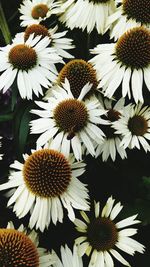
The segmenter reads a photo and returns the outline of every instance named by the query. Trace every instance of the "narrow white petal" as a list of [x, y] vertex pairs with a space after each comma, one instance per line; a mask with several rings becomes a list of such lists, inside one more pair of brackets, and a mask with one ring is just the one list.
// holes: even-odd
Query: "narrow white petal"
[[78, 248], [79, 252], [79, 256], [82, 257], [85, 253], [89, 245], [89, 243], [87, 242], [85, 242], [81, 244]]
[[122, 228], [133, 224], [140, 223], [140, 221], [139, 220], [135, 220], [135, 219], [137, 216], [138, 215], [134, 215], [129, 217], [125, 219], [124, 219], [117, 223], [116, 224], [117, 229], [118, 228]]
[[150, 92], [150, 68], [147, 69], [146, 67], [144, 70], [144, 80], [147, 87]]
[[142, 70], [138, 71], [140, 70], [134, 69], [132, 75], [131, 81], [132, 87], [132, 91], [135, 102], [138, 103], [138, 101], [144, 102], [143, 101], [142, 91], [142, 87], [143, 79]]
[[113, 220], [115, 219], [118, 214], [119, 214], [123, 207], [123, 205], [122, 207], [120, 202], [118, 202], [113, 208], [110, 215], [110, 219]]
[[77, 135], [76, 135], [72, 138], [71, 143], [72, 147], [74, 154], [74, 155], [77, 160], [81, 160], [82, 158], [82, 153], [81, 144], [79, 139]]
[[106, 251], [104, 251], [104, 257], [105, 263], [107, 267], [114, 267], [114, 263], [112, 258], [108, 252]]
[[43, 133], [37, 140], [37, 145], [42, 146], [48, 141], [57, 133], [58, 129], [55, 127]]
[[82, 131], [78, 134], [80, 134], [81, 139], [85, 145], [87, 149], [92, 156], [95, 156], [95, 152], [93, 144], [87, 134], [83, 131]]
[[120, 231], [119, 232], [119, 236], [131, 236], [136, 234], [137, 233], [137, 229], [131, 228], [126, 228], [128, 229], [124, 229]]
[[100, 214], [100, 203], [98, 201], [96, 204], [96, 201], [94, 207], [95, 205], [95, 217], [98, 218]]
[[114, 257], [124, 265], [130, 267], [131, 267], [129, 263], [115, 250], [113, 249], [111, 249], [110, 252]]
[[131, 68], [127, 68], [125, 71], [122, 84], [122, 95], [124, 98], [127, 94], [128, 93], [129, 95], [130, 89], [130, 82], [131, 72]]
[[90, 90], [92, 86], [92, 84], [87, 83], [82, 89], [80, 94], [78, 98], [78, 100], [80, 100], [81, 101], [84, 97]]

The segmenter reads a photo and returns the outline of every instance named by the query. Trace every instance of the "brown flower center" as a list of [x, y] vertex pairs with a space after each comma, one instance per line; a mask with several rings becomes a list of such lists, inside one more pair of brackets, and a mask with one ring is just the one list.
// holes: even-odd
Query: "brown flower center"
[[25, 31], [24, 36], [24, 40], [26, 41], [29, 37], [30, 35], [34, 33], [34, 36], [41, 35], [43, 37], [47, 36], [50, 37], [50, 35], [47, 28], [45, 26], [38, 24], [35, 24], [28, 26]]
[[54, 113], [54, 117], [57, 127], [59, 127], [60, 131], [70, 132], [74, 132], [75, 133], [79, 131], [86, 126], [88, 119], [88, 112], [86, 107], [84, 103], [83, 102], [76, 99], [68, 99], [59, 103], [57, 107], [55, 108]]
[[26, 161], [25, 161], [23, 169], [23, 175], [26, 185], [31, 192], [36, 195], [47, 198], [59, 196], [65, 192], [70, 182], [71, 178], [71, 169], [70, 165], [68, 161], [64, 156], [63, 154], [57, 151], [48, 149], [44, 149], [37, 151], [30, 155]]
[[49, 7], [48, 9], [47, 5], [43, 4], [39, 4], [35, 6], [34, 7], [32, 10], [31, 14], [34, 19], [45, 18], [48, 11], [49, 11]]
[[39, 257], [37, 249], [33, 243], [28, 236], [27, 236], [23, 233], [13, 229], [0, 229], [0, 266], [6, 267], [4, 266], [10, 267], [14, 266], [15, 267], [39, 267]]
[[[64, 83], [66, 77], [68, 79], [70, 84], [70, 88], [72, 93], [75, 98], [78, 98], [83, 87], [83, 86], [89, 82], [93, 84], [92, 89], [91, 87], [90, 94], [91, 93], [96, 89], [98, 84], [96, 76], [96, 72], [90, 63], [87, 62], [83, 60], [75, 59], [76, 60], [72, 60], [66, 64], [64, 66], [60, 72], [58, 78], [58, 82], [61, 83], [63, 82]], [[88, 96], [89, 94], [89, 93], [87, 94]]]
[[110, 219], [106, 218], [95, 218], [94, 220], [89, 223], [87, 230], [87, 238], [89, 242], [93, 249], [95, 249], [98, 251], [103, 251], [112, 249], [115, 245], [118, 239], [118, 234], [117, 229], [115, 225]]
[[[115, 130], [110, 126], [112, 125], [101, 125], [101, 128], [105, 134], [107, 138], [108, 139], [109, 139], [113, 138], [117, 136], [115, 133]], [[116, 110], [112, 109], [109, 109], [107, 113], [108, 120], [112, 122], [117, 121], [120, 117], [121, 114]]]
[[132, 134], [133, 135], [139, 136], [143, 136], [147, 131], [148, 129], [148, 125], [147, 121], [143, 116], [139, 115], [135, 115], [134, 117], [130, 118], [128, 123], [128, 127]]
[[136, 27], [138, 28], [134, 28], [127, 32], [122, 35], [119, 39], [116, 45], [116, 54], [117, 58], [116, 59], [120, 61], [125, 65], [132, 68], [138, 68], [136, 69], [147, 67], [150, 63], [150, 32], [148, 29], [141, 27]]
[[118, 111], [113, 109], [109, 109], [108, 113], [107, 111], [108, 120], [110, 120], [112, 122], [117, 121], [119, 119], [121, 114], [120, 115], [120, 111], [119, 113]]
[[9, 53], [9, 61], [13, 66], [15, 68], [23, 70], [28, 70], [32, 68], [36, 65], [37, 61], [37, 55], [34, 49], [28, 46], [23, 44], [18, 44], [20, 45], [17, 45], [12, 48], [11, 49]]
[[144, 24], [149, 24], [150, 22], [150, 1], [146, 0], [123, 0], [123, 11], [124, 13], [127, 17], [129, 19], [131, 18], [136, 20], [136, 21], [141, 23]]

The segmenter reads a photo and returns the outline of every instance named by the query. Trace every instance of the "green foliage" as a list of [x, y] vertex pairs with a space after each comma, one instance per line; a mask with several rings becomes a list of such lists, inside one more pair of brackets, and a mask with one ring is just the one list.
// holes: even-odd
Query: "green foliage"
[[132, 203], [126, 203], [124, 208], [121, 214], [122, 214], [122, 217], [126, 216], [130, 216], [133, 214], [138, 214], [138, 219], [141, 220], [141, 221], [143, 225], [147, 225], [150, 224], [150, 177], [147, 177], [143, 176], [140, 181], [138, 185], [136, 185], [137, 187], [138, 193], [138, 197], [132, 200]]
[[24, 101], [15, 109], [15, 113], [13, 122], [14, 136], [14, 142], [16, 151], [16, 155], [21, 159], [22, 158], [22, 154], [25, 153], [25, 148], [27, 144], [27, 140], [29, 132], [30, 113], [31, 108], [32, 104], [30, 102]]

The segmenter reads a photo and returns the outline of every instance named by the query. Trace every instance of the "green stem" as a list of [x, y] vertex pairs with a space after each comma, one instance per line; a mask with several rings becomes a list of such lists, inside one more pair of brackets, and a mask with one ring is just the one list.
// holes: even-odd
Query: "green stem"
[[3, 10], [1, 3], [0, 4], [0, 28], [1, 30], [6, 44], [9, 44], [11, 41], [11, 36], [8, 26]]

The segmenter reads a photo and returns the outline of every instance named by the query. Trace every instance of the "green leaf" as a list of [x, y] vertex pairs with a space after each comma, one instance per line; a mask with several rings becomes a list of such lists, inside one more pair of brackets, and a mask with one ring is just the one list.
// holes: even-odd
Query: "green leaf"
[[11, 104], [11, 111], [13, 111], [15, 107], [17, 100], [18, 92], [18, 88], [16, 82], [16, 80], [11, 87], [12, 91]]
[[8, 113], [10, 114], [6, 114], [0, 115], [0, 122], [3, 122], [8, 121], [13, 119], [14, 114], [12, 113]]
[[19, 150], [21, 154], [25, 152], [24, 151], [28, 135], [29, 131], [30, 114], [29, 111], [30, 111], [30, 107], [27, 107], [24, 111], [24, 112], [21, 119], [19, 131]]
[[2, 32], [3, 38], [4, 36], [5, 43], [7, 44], [11, 43], [11, 34], [9, 30], [8, 24], [3, 10], [1, 2], [0, 3], [0, 28]]
[[145, 177], [145, 176], [141, 179], [143, 179], [143, 182], [146, 187], [146, 188], [150, 189], [150, 177]]
[[145, 199], [137, 198], [139, 199], [135, 199], [133, 203], [126, 204], [124, 207], [124, 208], [121, 213], [121, 219], [137, 214], [138, 214], [138, 218], [141, 222], [143, 226], [144, 225], [150, 224], [150, 201]]
[[22, 159], [22, 155], [25, 151], [25, 148], [27, 141], [29, 131], [30, 113], [30, 112], [32, 105], [33, 104], [27, 101], [22, 101], [24, 102], [20, 103], [15, 111], [14, 126], [14, 143], [16, 150], [16, 155], [20, 160]]

